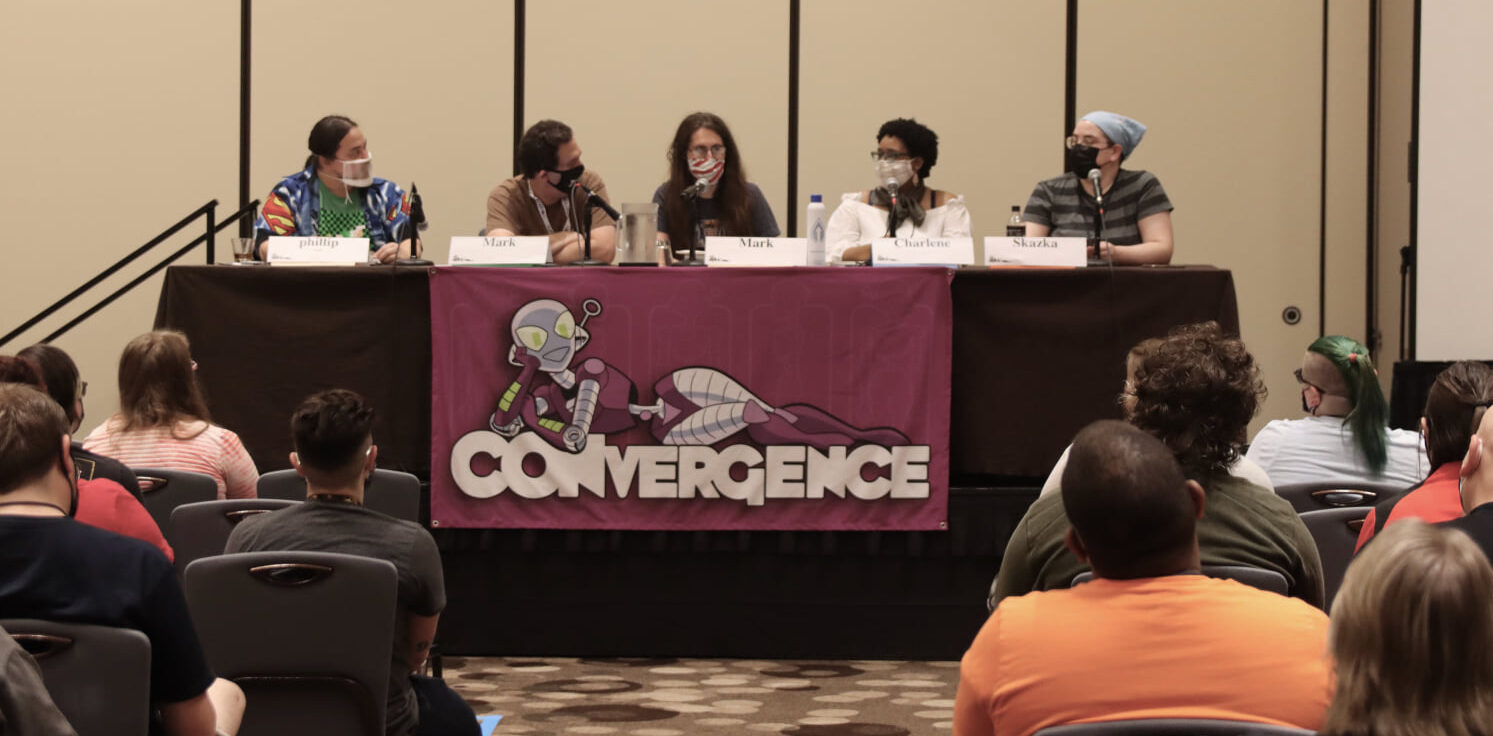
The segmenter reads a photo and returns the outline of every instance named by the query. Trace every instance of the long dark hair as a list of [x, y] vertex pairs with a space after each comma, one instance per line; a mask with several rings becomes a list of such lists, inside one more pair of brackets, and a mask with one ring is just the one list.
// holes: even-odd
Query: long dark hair
[[303, 168], [309, 168], [316, 164], [318, 157], [335, 158], [341, 142], [351, 130], [359, 126], [353, 120], [343, 115], [329, 115], [318, 121], [313, 127], [308, 137], [308, 148], [310, 152]]
[[1493, 370], [1479, 361], [1460, 361], [1440, 372], [1429, 391], [1423, 416], [1426, 423], [1426, 448], [1432, 468], [1437, 468], [1446, 463], [1460, 461], [1467, 450], [1471, 436], [1476, 432], [1484, 411], [1493, 403]]
[[688, 248], [695, 236], [689, 204], [681, 197], [685, 189], [694, 184], [695, 178], [689, 169], [687, 148], [695, 131], [704, 127], [719, 135], [726, 149], [725, 170], [713, 196], [720, 209], [719, 225], [721, 234], [736, 235], [757, 235], [751, 231], [750, 209], [751, 205], [746, 176], [734, 138], [724, 120], [713, 113], [696, 112], [683, 119], [678, 127], [669, 151], [670, 179], [665, 188], [663, 208], [669, 226], [667, 233], [674, 249]]

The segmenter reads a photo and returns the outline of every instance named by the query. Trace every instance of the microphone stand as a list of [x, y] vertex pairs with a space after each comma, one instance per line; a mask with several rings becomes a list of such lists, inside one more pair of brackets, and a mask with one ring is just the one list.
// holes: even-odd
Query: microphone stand
[[430, 260], [420, 257], [422, 252], [419, 231], [426, 222], [426, 217], [423, 211], [423, 203], [415, 183], [411, 181], [411, 209], [409, 217], [409, 226], [411, 237], [411, 249], [409, 257], [397, 260], [395, 266], [427, 267], [435, 265]]
[[703, 228], [700, 218], [698, 204], [700, 192], [696, 191], [688, 194], [690, 204], [692, 228], [691, 229], [692, 235], [689, 246], [687, 258], [677, 261], [672, 265], [697, 267], [706, 265], [697, 253], [697, 249], [703, 239]]
[[1092, 240], [1092, 246], [1094, 250], [1093, 261], [1113, 265], [1113, 258], [1103, 258], [1100, 253], [1100, 245], [1102, 237], [1105, 209], [1103, 204], [1102, 179], [1095, 179], [1094, 183], [1095, 189], [1095, 209], [1094, 234]]
[[583, 242], [583, 259], [573, 262], [571, 266], [605, 266], [610, 264], [604, 261], [597, 260], [592, 258], [590, 216], [593, 205], [600, 207], [616, 223], [620, 223], [621, 215], [607, 203], [590, 190], [577, 181], [572, 183], [572, 190], [567, 196], [573, 196], [574, 190], [579, 189], [586, 195], [581, 220], [577, 225], [581, 230], [580, 234]]

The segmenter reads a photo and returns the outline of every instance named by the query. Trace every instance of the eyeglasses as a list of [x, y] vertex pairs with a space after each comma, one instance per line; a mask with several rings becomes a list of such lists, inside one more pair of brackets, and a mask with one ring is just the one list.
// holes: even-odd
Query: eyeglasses
[[1082, 137], [1070, 135], [1065, 140], [1065, 148], [1071, 149], [1077, 146], [1084, 146], [1094, 148], [1107, 148], [1115, 144], [1104, 139], [1093, 136], [1084, 136]]
[[80, 381], [79, 386], [78, 395], [80, 399], [86, 397], [88, 385], [87, 381]]
[[906, 153], [890, 151], [884, 151], [879, 150], [871, 152], [870, 156], [873, 161], [895, 161], [906, 160], [910, 158], [910, 154]]
[[718, 159], [724, 157], [727, 151], [727, 147], [721, 144], [717, 144], [709, 147], [703, 146], [696, 146], [688, 149], [688, 154], [693, 157], [699, 159], [703, 159], [708, 155]]

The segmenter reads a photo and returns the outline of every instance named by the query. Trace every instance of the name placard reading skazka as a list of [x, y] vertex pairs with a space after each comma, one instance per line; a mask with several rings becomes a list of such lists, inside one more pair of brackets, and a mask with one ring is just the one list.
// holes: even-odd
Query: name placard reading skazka
[[1019, 267], [1026, 266], [1049, 267], [1085, 267], [1087, 263], [1087, 239], [1079, 237], [985, 237], [985, 263], [991, 267]]
[[768, 267], [805, 265], [807, 258], [807, 238], [725, 236], [721, 237], [707, 237], [705, 245], [705, 261], [708, 266], [751, 266]]
[[545, 236], [464, 236], [451, 238], [448, 265], [542, 265], [547, 262], [549, 251], [549, 239]]
[[943, 265], [948, 266], [969, 265], [975, 262], [972, 237], [945, 238], [874, 238], [871, 243], [873, 265]]
[[286, 237], [272, 236], [266, 240], [266, 261], [272, 264], [334, 264], [339, 265], [367, 263], [370, 255], [370, 240], [365, 238], [319, 237]]

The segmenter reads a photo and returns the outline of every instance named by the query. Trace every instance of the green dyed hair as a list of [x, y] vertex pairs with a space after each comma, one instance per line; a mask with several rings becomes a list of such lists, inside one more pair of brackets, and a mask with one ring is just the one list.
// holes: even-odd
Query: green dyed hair
[[1345, 419], [1352, 433], [1355, 444], [1366, 460], [1371, 471], [1376, 475], [1382, 473], [1387, 464], [1387, 420], [1388, 410], [1368, 348], [1354, 339], [1338, 335], [1320, 337], [1308, 347], [1308, 351], [1319, 354], [1333, 363], [1347, 386], [1352, 407]]

